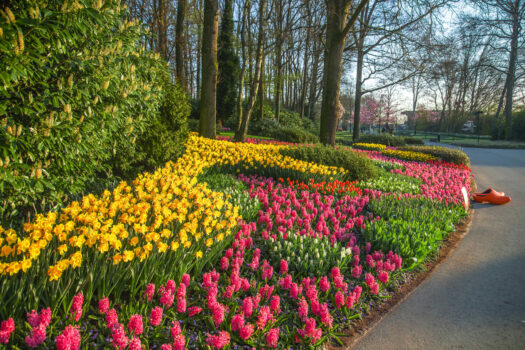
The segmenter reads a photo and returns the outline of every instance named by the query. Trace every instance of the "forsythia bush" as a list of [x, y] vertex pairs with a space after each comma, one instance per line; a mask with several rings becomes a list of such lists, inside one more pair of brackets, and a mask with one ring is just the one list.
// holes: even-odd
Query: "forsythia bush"
[[118, 0], [25, 0], [11, 2], [11, 7], [0, 8], [0, 159], [0, 215], [4, 223], [24, 209], [32, 208], [40, 211], [51, 203], [58, 203], [68, 194], [79, 193], [96, 174], [108, 172], [110, 167], [119, 169], [117, 152], [123, 150], [132, 158], [137, 137], [157, 114], [163, 93], [157, 81], [168, 72], [166, 65], [155, 55], [142, 49], [140, 44], [146, 34], [138, 22], [127, 20], [127, 13]]

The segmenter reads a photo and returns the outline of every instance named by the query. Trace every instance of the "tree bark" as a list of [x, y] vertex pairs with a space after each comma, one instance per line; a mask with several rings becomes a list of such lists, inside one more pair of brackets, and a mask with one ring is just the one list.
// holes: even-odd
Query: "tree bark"
[[263, 55], [265, 28], [265, 16], [266, 0], [260, 0], [259, 9], [259, 29], [256, 56], [255, 73], [251, 82], [252, 89], [251, 87], [250, 97], [248, 101], [248, 106], [247, 110], [243, 115], [241, 125], [235, 134], [235, 140], [239, 142], [244, 142], [247, 132], [249, 123], [257, 95], [259, 84], [259, 80], [261, 77], [261, 70]]
[[176, 76], [179, 83], [187, 90], [187, 87], [184, 76], [184, 39], [183, 35], [184, 29], [184, 22], [186, 10], [186, 6], [187, 0], [178, 0], [177, 14], [176, 21], [175, 43], [176, 55]]
[[327, 19], [326, 30], [327, 34], [326, 47], [326, 51], [324, 61], [324, 81], [323, 98], [321, 114], [320, 141], [324, 144], [335, 146], [335, 136], [337, 129], [337, 122], [341, 113], [339, 97], [340, 93], [340, 85], [342, 66], [342, 58], [346, 36], [353, 27], [359, 14], [369, 0], [361, 0], [354, 10], [351, 17], [347, 24], [348, 13], [353, 1], [345, 0], [325, 0], [327, 12]]
[[237, 105], [237, 110], [238, 122], [236, 132], [240, 132], [241, 128], [243, 116], [243, 93], [244, 79], [246, 72], [247, 66], [246, 47], [245, 34], [244, 36], [245, 31], [247, 18], [250, 6], [250, 0], [246, 0], [244, 7], [240, 33], [241, 43], [241, 49], [242, 65], [241, 69], [239, 87]]
[[218, 70], [217, 55], [218, 19], [219, 13], [218, 0], [205, 0], [204, 7], [203, 37], [202, 44], [202, 82], [200, 110], [199, 135], [205, 137], [215, 139], [216, 135], [216, 90]]
[[353, 136], [353, 140], [358, 140], [360, 136], [360, 114], [361, 110], [362, 88], [362, 74], [364, 59], [364, 54], [362, 46], [358, 50], [357, 55], [356, 78], [355, 100], [354, 109], [354, 115]]
[[517, 60], [518, 50], [518, 40], [520, 32], [520, 22], [519, 17], [517, 12], [513, 16], [513, 24], [511, 41], [511, 45], [508, 70], [505, 84], [506, 88], [505, 114], [506, 124], [506, 139], [509, 140], [512, 138], [512, 118], [513, 100], [513, 96], [515, 81], [515, 76]]
[[275, 1], [277, 21], [276, 46], [275, 56], [276, 60], [275, 88], [275, 119], [278, 123], [280, 119], [280, 113], [282, 94], [282, 78], [283, 66], [282, 55], [283, 35], [282, 30], [283, 32], [283, 6], [282, 1]]

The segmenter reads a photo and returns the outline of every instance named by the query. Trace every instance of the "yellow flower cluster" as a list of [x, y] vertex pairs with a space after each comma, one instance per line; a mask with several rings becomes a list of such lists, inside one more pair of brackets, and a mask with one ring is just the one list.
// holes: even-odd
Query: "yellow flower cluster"
[[237, 208], [227, 201], [223, 194], [209, 190], [206, 184], [199, 184], [196, 177], [205, 169], [215, 165], [226, 165], [246, 167], [278, 167], [328, 176], [346, 172], [343, 168], [323, 166], [294, 159], [280, 154], [281, 145], [260, 145], [205, 139], [192, 134], [186, 145], [186, 152], [176, 163], [170, 162], [156, 172], [142, 174], [130, 184], [122, 182], [111, 192], [107, 190], [100, 196], [87, 195], [79, 202], [73, 202], [58, 213], [52, 211], [46, 215], [38, 215], [34, 221], [25, 224], [22, 233], [18, 234], [13, 229], [5, 230], [0, 227], [0, 275], [13, 276], [21, 271], [26, 272], [35, 261], [47, 272], [50, 280], [58, 280], [64, 271], [82, 266], [82, 261], [92, 261], [102, 256], [104, 261], [111, 264], [128, 263], [135, 260], [143, 261], [152, 254], [163, 254], [180, 249], [198, 258], [202, 257], [204, 251], [233, 232], [240, 218]]
[[354, 148], [366, 150], [381, 151], [386, 149], [386, 146], [381, 144], [369, 143], [355, 143], [351, 146]]
[[437, 158], [431, 155], [419, 152], [406, 151], [396, 150], [385, 150], [381, 152], [384, 155], [390, 157], [404, 160], [415, 161], [425, 162], [431, 160], [437, 160]]

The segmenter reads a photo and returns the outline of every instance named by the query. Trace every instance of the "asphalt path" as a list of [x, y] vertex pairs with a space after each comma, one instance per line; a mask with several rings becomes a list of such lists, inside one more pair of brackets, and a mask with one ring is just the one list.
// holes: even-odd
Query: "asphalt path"
[[505, 205], [474, 204], [474, 217], [470, 230], [444, 263], [402, 303], [398, 306], [356, 344], [353, 349], [525, 349], [525, 150], [508, 150], [463, 148], [470, 158], [478, 192], [490, 187], [511, 196], [512, 201]]

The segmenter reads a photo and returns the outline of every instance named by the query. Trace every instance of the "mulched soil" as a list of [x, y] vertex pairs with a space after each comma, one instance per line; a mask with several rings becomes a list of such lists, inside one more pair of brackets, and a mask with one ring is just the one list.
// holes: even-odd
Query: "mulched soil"
[[399, 304], [403, 301], [424, 281], [431, 276], [433, 272], [450, 254], [457, 246], [462, 239], [467, 233], [472, 221], [474, 209], [469, 209], [469, 215], [465, 219], [456, 225], [456, 230], [449, 235], [444, 241], [437, 255], [424, 264], [420, 272], [411, 273], [407, 276], [406, 281], [396, 291], [392, 293], [392, 297], [373, 307], [370, 313], [366, 315], [360, 320], [354, 322], [350, 328], [342, 331], [344, 335], [339, 338], [344, 344], [343, 346], [333, 343], [328, 343], [325, 349], [330, 350], [350, 349], [354, 345], [365, 335], [370, 331], [390, 312]]

